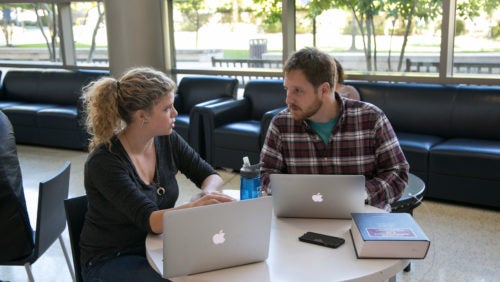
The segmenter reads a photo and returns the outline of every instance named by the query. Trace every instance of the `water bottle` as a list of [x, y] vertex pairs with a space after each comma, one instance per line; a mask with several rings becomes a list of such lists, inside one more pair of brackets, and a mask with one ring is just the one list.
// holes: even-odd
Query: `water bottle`
[[260, 168], [262, 165], [262, 163], [251, 165], [247, 156], [243, 157], [243, 165], [240, 171], [241, 184], [240, 185], [240, 200], [250, 199], [259, 197], [260, 191]]

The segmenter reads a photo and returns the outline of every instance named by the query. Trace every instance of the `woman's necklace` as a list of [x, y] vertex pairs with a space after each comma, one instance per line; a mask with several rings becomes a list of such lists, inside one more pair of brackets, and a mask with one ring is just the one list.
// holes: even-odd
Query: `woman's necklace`
[[166, 190], [160, 184], [160, 180], [158, 166], [158, 161], [156, 161], [156, 165], [155, 169], [156, 173], [155, 174], [155, 179], [154, 184], [157, 189], [156, 191], [157, 195], [161, 197], [162, 196], [165, 194]]
[[[161, 186], [160, 181], [158, 166], [158, 163], [155, 157], [155, 171], [153, 177], [153, 184], [156, 188], [156, 192], [158, 196], [162, 196], [165, 194], [166, 190]], [[147, 175], [140, 164], [141, 163], [137, 160], [132, 152], [132, 148], [128, 139], [127, 135], [124, 133], [122, 134], [130, 150], [131, 151], [129, 155], [132, 159], [132, 162], [136, 164], [136, 170], [139, 174], [139, 170], [142, 174], [147, 176]], [[153, 141], [151, 146], [154, 146], [154, 141]], [[155, 152], [155, 156], [156, 156], [156, 150]]]

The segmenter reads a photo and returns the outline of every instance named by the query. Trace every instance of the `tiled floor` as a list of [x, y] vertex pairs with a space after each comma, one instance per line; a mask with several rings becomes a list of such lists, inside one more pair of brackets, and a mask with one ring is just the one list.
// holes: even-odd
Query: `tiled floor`
[[[422, 205], [415, 210], [414, 216], [432, 241], [430, 250], [425, 260], [413, 260], [411, 272], [402, 272], [396, 276], [398, 281], [500, 281], [500, 212], [484, 209], [425, 200]], [[84, 194], [83, 181], [83, 165], [87, 154], [79, 151], [60, 150], [27, 146], [18, 146], [18, 152], [22, 169], [25, 189], [32, 225], [35, 223], [38, 182], [50, 176], [60, 168], [66, 160], [71, 160], [70, 197]], [[56, 242], [32, 267], [36, 281], [72, 281], [60, 245]], [[14, 266], [0, 266], [0, 281], [28, 281], [24, 267]], [[180, 175], [178, 180], [182, 189], [179, 203], [185, 202], [196, 192], [197, 188], [187, 180], [184, 176]], [[231, 172], [219, 171], [226, 182], [225, 189], [239, 189], [239, 176]], [[66, 231], [62, 235], [69, 250], [69, 239]]]

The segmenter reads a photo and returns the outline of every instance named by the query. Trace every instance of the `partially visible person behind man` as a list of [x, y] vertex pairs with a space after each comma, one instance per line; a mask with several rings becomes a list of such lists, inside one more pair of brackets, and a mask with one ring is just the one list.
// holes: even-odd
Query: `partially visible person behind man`
[[360, 100], [360, 95], [356, 88], [351, 85], [348, 85], [344, 84], [345, 76], [344, 70], [342, 66], [338, 60], [334, 59], [336, 67], [337, 77], [337, 82], [336, 91], [343, 97], [344, 97], [356, 100]]
[[407, 183], [409, 167], [390, 122], [382, 111], [374, 105], [360, 101], [343, 98], [336, 92], [336, 67], [333, 57], [314, 48], [304, 48], [291, 56], [284, 68], [284, 86], [287, 92], [286, 101], [288, 108], [274, 117], [268, 130], [261, 154], [263, 165], [261, 172], [262, 188], [271, 193], [269, 175], [275, 173], [300, 174], [351, 174], [364, 175], [366, 180], [367, 204], [382, 208], [390, 208], [390, 204], [399, 199]]

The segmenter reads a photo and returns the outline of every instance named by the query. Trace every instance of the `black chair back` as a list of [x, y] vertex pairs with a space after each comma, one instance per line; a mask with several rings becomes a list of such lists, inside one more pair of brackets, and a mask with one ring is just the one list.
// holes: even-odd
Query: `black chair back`
[[36, 226], [33, 252], [29, 256], [5, 262], [0, 262], [1, 265], [24, 265], [27, 272], [29, 281], [35, 281], [31, 269], [31, 264], [37, 261], [56, 240], [59, 240], [63, 252], [71, 274], [73, 277], [73, 272], [65, 246], [61, 235], [66, 226], [66, 222], [64, 210], [64, 201], [68, 195], [71, 162], [67, 161], [59, 172], [54, 176], [39, 183], [38, 199], [37, 220]]
[[80, 236], [82, 229], [86, 213], [88, 209], [87, 195], [81, 196], [65, 200], [64, 202], [68, 227], [69, 236], [71, 244], [71, 248], [73, 256], [73, 266], [74, 266], [76, 282], [82, 282], [80, 258], [80, 250], [79, 246]]
[[71, 163], [68, 161], [58, 173], [53, 177], [45, 181], [40, 182], [39, 189], [38, 207], [37, 216], [37, 221], [35, 239], [35, 257], [38, 257], [44, 253], [58, 238], [64, 230], [66, 226], [66, 219], [64, 213], [64, 201], [68, 196]]
[[204, 140], [203, 127], [200, 116], [196, 114], [195, 107], [198, 106], [221, 102], [226, 100], [235, 99], [238, 85], [238, 80], [234, 78], [214, 76], [187, 76], [182, 78], [179, 84], [174, 105], [178, 113], [176, 121], [175, 131], [184, 139], [189, 143], [191, 147], [203, 157], [205, 157], [204, 149], [200, 147]]
[[181, 104], [177, 111], [181, 114], [189, 114], [192, 108], [197, 104], [211, 100], [224, 97], [229, 98], [235, 98], [238, 84], [238, 80], [234, 78], [211, 76], [195, 76], [191, 77], [190, 76], [182, 78], [179, 84], [177, 94], [179, 101]]
[[266, 112], [277, 108], [281, 108], [286, 106], [286, 92], [283, 85], [283, 80], [252, 80], [247, 83], [245, 87], [244, 94], [244, 98], [249, 100], [251, 104], [251, 119], [260, 121]]

